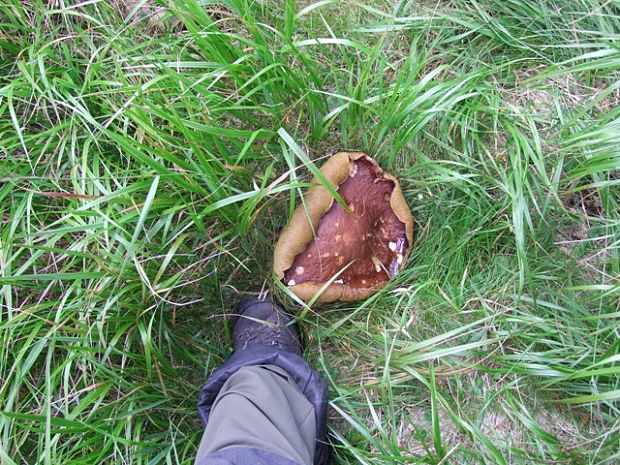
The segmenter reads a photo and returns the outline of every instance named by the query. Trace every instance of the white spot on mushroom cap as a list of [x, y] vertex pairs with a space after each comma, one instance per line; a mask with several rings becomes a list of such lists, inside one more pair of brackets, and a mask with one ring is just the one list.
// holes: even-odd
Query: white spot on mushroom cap
[[335, 241], [339, 241], [342, 240], [342, 236], [341, 235], [337, 235], [334, 237]]
[[343, 279], [336, 279], [338, 280], [334, 280], [333, 283], [340, 284], [344, 284], [344, 283]]
[[390, 276], [394, 276], [398, 273], [399, 265], [396, 260], [392, 260], [391, 264], [390, 262], [389, 272]]
[[298, 266], [297, 268], [296, 266], [295, 272], [298, 276], [299, 275], [303, 274], [305, 270], [304, 271], [304, 267], [300, 266]]
[[399, 265], [402, 264], [403, 260], [403, 255], [401, 254], [397, 254], [397, 261]]
[[373, 264], [374, 262], [376, 272], [379, 273], [382, 269], [381, 263], [379, 259], [375, 256], [373, 254], [372, 258]]
[[297, 283], [295, 281], [291, 279], [291, 280], [288, 281], [287, 285], [289, 286], [293, 286]]
[[394, 252], [396, 251], [397, 247], [395, 242], [389, 242], [388, 246], [391, 251]]
[[352, 178], [355, 177], [358, 171], [358, 167], [356, 163], [351, 163], [350, 166], [349, 176]]

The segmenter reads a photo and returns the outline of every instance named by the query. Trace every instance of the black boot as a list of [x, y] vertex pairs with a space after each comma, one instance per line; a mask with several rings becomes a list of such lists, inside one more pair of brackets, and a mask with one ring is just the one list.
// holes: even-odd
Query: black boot
[[301, 346], [298, 332], [290, 318], [278, 304], [272, 302], [268, 296], [264, 299], [253, 297], [244, 299], [239, 305], [233, 328], [233, 345], [235, 352], [246, 349], [249, 344], [258, 344], [268, 347], [279, 349], [301, 355]]

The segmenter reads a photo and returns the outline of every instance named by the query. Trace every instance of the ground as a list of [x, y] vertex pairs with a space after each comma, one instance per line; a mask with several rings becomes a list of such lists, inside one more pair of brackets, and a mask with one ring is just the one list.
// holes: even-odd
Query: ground
[[[0, 4], [0, 458], [2, 464], [191, 464], [201, 435], [195, 405], [202, 380], [230, 353], [227, 319], [239, 297], [269, 287], [297, 316], [304, 336], [305, 356], [330, 383], [330, 434], [335, 463], [518, 464], [620, 464], [619, 228], [620, 138], [620, 4], [615, 0], [262, 1], [236, 0], [79, 1], [3, 0]], [[398, 178], [416, 219], [414, 249], [407, 267], [383, 291], [361, 303], [301, 306], [273, 278], [270, 264], [274, 243], [311, 178], [309, 168], [339, 149], [364, 150]]]

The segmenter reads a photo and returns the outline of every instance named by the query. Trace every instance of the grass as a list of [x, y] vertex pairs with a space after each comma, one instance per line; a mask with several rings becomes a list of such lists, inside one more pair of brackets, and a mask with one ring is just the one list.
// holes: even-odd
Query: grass
[[[229, 353], [230, 332], [224, 322], [238, 296], [268, 285], [300, 315], [308, 360], [330, 381], [330, 430], [336, 463], [387, 464], [615, 464], [620, 462], [620, 306], [620, 175], [620, 6], [616, 0], [507, 0], [258, 2], [245, 0], [157, 0], [162, 16], [151, 2], [137, 1], [125, 9], [110, 1], [57, 2], [2, 0], [0, 4], [0, 458], [1, 464], [192, 463], [201, 434], [195, 406], [201, 382]], [[407, 268], [384, 290], [363, 303], [300, 307], [273, 284], [269, 261], [273, 245], [322, 158], [342, 148], [365, 150], [399, 178], [418, 223], [413, 254]]]

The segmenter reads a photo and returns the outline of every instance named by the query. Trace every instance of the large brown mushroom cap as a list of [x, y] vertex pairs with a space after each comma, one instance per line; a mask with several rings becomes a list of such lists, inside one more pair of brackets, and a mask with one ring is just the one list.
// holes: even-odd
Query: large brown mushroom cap
[[290, 290], [303, 300], [311, 300], [329, 280], [338, 275], [336, 279], [326, 288], [317, 300], [321, 302], [340, 300], [347, 301], [364, 299], [383, 287], [404, 265], [409, 255], [413, 237], [413, 218], [396, 178], [384, 172], [370, 156], [361, 152], [339, 152], [330, 158], [321, 168], [322, 175], [334, 186], [349, 208], [349, 213], [340, 205], [322, 185], [310, 188], [305, 197], [305, 204], [297, 208], [290, 222], [281, 234], [274, 251], [274, 270], [277, 277], [283, 280]]

